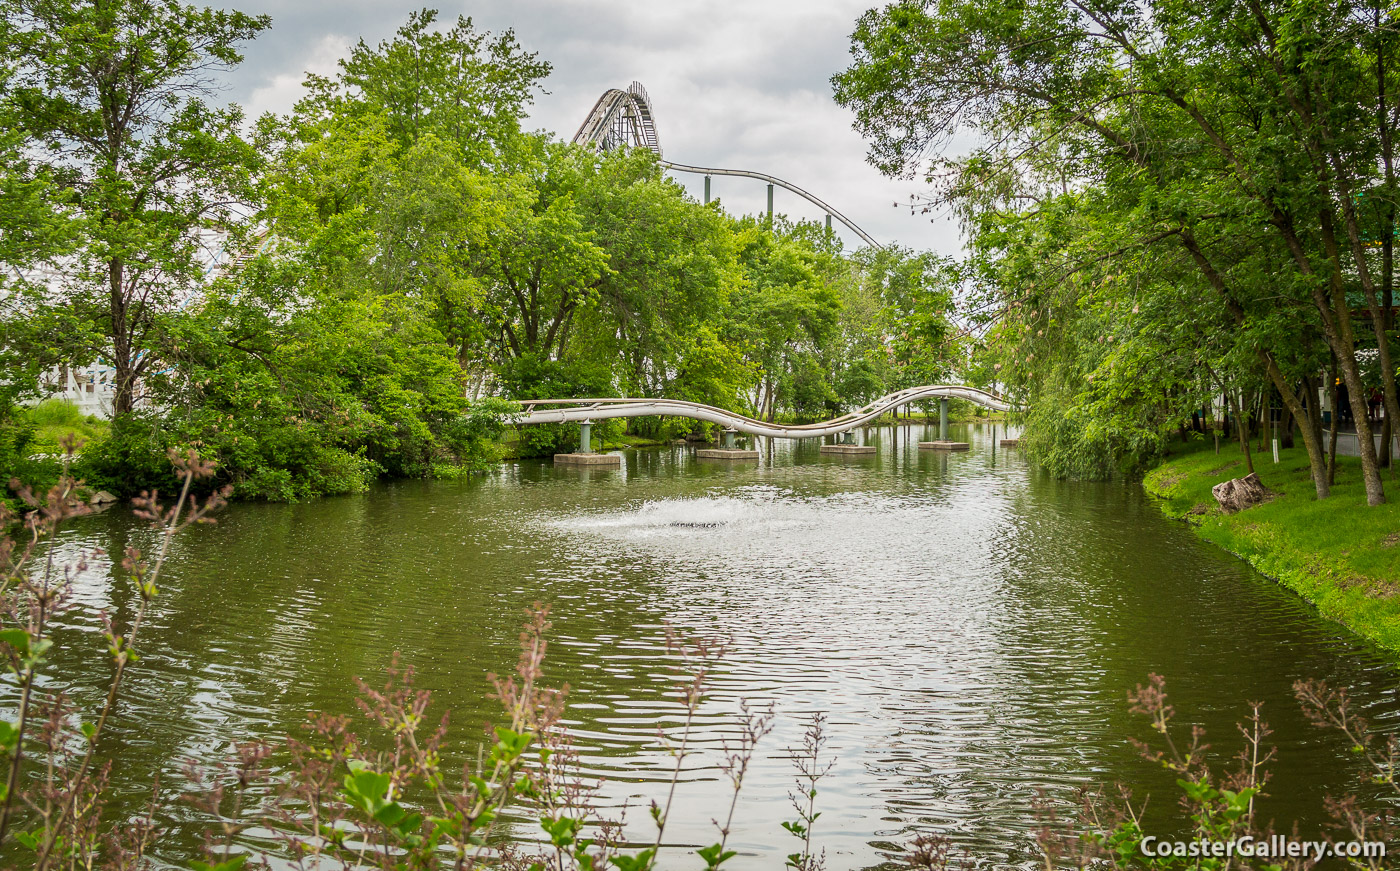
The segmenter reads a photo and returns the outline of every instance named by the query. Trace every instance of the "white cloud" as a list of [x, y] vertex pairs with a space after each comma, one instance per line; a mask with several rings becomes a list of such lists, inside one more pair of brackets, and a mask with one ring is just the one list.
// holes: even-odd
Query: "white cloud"
[[254, 119], [267, 112], [286, 114], [304, 93], [303, 85], [307, 72], [327, 76], [336, 73], [338, 60], [343, 57], [352, 40], [343, 36], [328, 34], [317, 39], [307, 52], [298, 69], [289, 69], [273, 74], [264, 84], [253, 89], [243, 103], [247, 118]]

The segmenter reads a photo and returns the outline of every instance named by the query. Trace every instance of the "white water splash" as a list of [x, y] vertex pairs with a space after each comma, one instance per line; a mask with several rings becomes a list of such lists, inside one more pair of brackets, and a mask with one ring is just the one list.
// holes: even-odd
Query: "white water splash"
[[721, 496], [649, 501], [629, 510], [559, 518], [548, 523], [551, 528], [569, 532], [584, 532], [630, 538], [735, 533], [747, 534], [760, 529], [789, 529], [815, 525], [819, 520], [815, 506], [806, 503], [770, 498], [738, 498], [731, 496]]

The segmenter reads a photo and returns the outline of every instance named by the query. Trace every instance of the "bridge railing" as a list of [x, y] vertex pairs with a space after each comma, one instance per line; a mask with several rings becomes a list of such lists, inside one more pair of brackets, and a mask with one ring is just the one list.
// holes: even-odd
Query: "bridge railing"
[[961, 398], [998, 411], [1016, 411], [1020, 407], [989, 391], [963, 385], [928, 385], [901, 390], [880, 398], [859, 409], [831, 420], [810, 424], [778, 424], [762, 421], [718, 407], [681, 400], [646, 398], [590, 398], [522, 400], [523, 411], [514, 416], [513, 422], [520, 425], [593, 421], [605, 419], [650, 416], [677, 416], [710, 422], [733, 430], [763, 437], [795, 439], [819, 437], [841, 433], [870, 422], [896, 408], [921, 400], [935, 398]]

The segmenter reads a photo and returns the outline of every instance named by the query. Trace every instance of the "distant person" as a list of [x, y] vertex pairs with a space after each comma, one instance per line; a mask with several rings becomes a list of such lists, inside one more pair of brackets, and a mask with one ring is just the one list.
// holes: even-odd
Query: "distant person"
[[1337, 393], [1338, 399], [1338, 407], [1337, 412], [1339, 421], [1343, 424], [1352, 422], [1352, 411], [1349, 399], [1349, 392], [1346, 384], [1338, 379]]
[[1379, 389], [1373, 389], [1368, 399], [1368, 421], [1373, 422], [1378, 422], [1379, 418], [1379, 409], [1382, 403], [1382, 397]]

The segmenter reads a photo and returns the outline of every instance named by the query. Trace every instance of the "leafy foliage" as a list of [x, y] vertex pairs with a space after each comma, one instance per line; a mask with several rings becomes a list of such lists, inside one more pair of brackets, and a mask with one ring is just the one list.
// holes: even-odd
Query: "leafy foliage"
[[[1395, 18], [1384, 4], [1200, 4], [1163, 0], [1121, 3], [1037, 2], [1000, 5], [971, 0], [900, 2], [866, 12], [853, 35], [853, 65], [833, 78], [838, 100], [854, 110], [876, 166], [893, 175], [921, 175], [935, 186], [926, 205], [949, 205], [961, 219], [972, 243], [970, 269], [979, 291], [972, 304], [988, 335], [985, 361], [1035, 408], [1027, 444], [1054, 472], [1099, 474], [1149, 463], [1168, 431], [1213, 403], [1235, 418], [1265, 419], [1273, 405], [1298, 424], [1319, 499], [1328, 496], [1331, 473], [1322, 442], [1321, 379], [1334, 367], [1358, 428], [1369, 504], [1385, 501], [1365, 399], [1379, 390], [1391, 421], [1400, 419], [1392, 360], [1395, 210], [1392, 138], [1397, 120]], [[936, 156], [961, 124], [984, 134], [970, 154], [953, 161]]]
[[[123, 1], [100, 9], [13, 0], [4, 36], [16, 59], [0, 79], [0, 114], [16, 125], [0, 141], [0, 181], [15, 193], [0, 218], [6, 262], [24, 269], [43, 265], [63, 280], [19, 282], [3, 299], [1, 405], [35, 397], [54, 371], [104, 361], [114, 366], [117, 389], [111, 433], [95, 432], [79, 463], [93, 483], [121, 496], [172, 484], [163, 456], [171, 448], [199, 450], [238, 497], [289, 500], [362, 490], [378, 477], [454, 477], [487, 467], [511, 440], [525, 456], [573, 448], [575, 427], [535, 427], [511, 437], [503, 431], [511, 400], [613, 395], [674, 397], [775, 416], [814, 418], [949, 370], [960, 352], [950, 322], [952, 273], [937, 259], [907, 251], [842, 252], [833, 234], [814, 225], [735, 217], [689, 199], [645, 148], [598, 153], [522, 130], [521, 119], [551, 68], [507, 33], [487, 34], [464, 18], [441, 26], [433, 9], [414, 12], [390, 40], [354, 46], [333, 76], [308, 76], [306, 95], [287, 117], [263, 116], [245, 141], [238, 107], [213, 108], [207, 93], [218, 73], [240, 61], [236, 47], [268, 25], [263, 17]], [[604, 443], [623, 434], [674, 437], [702, 424], [647, 419], [603, 424], [594, 433]], [[125, 100], [136, 108], [120, 124], [100, 111]], [[18, 428], [3, 461], [14, 469], [24, 449]]]

